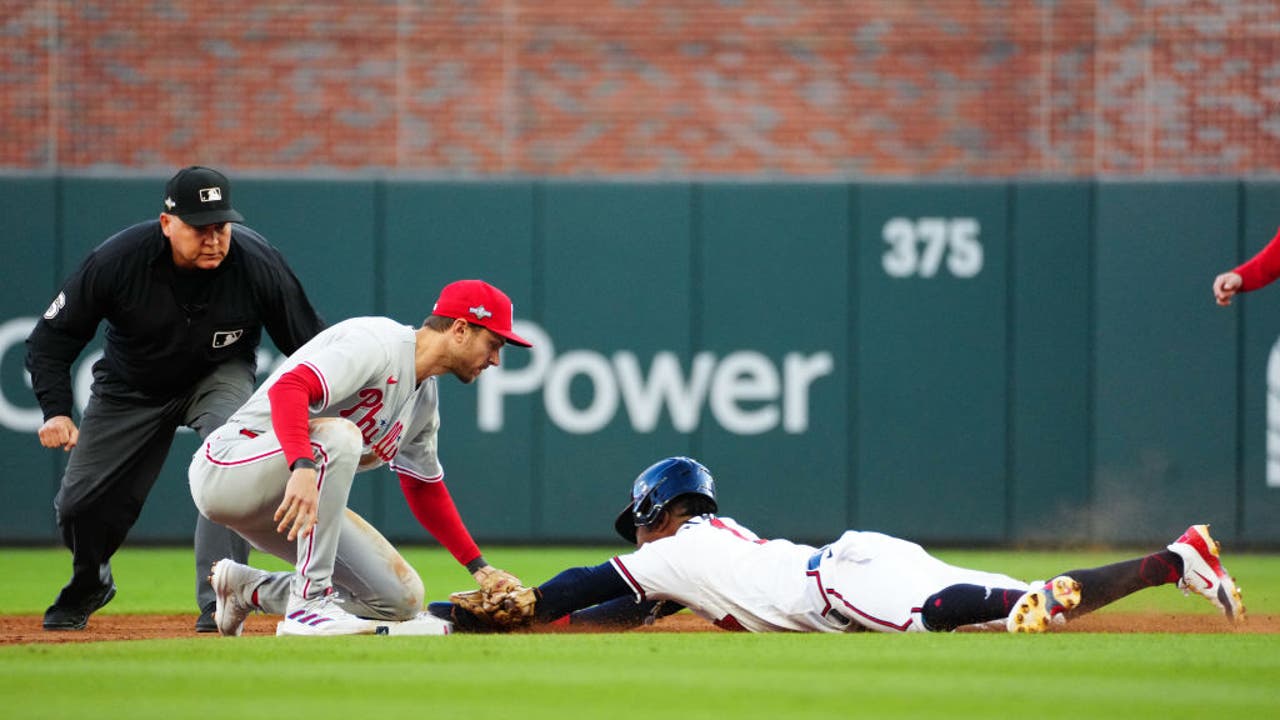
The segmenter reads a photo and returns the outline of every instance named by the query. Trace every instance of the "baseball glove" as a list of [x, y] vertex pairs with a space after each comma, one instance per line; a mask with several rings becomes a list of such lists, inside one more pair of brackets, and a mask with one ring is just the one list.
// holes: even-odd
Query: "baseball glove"
[[470, 613], [486, 624], [497, 629], [513, 629], [530, 624], [534, 618], [539, 597], [536, 588], [519, 586], [512, 590], [494, 594], [479, 590], [456, 592], [450, 595], [450, 601], [456, 606]]

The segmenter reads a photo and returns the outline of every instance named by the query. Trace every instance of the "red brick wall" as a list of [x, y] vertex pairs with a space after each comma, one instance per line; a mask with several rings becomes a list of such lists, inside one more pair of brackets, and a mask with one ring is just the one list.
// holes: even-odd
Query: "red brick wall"
[[174, 3], [134, 0], [0, 0], [0, 171], [166, 170], [192, 161], [269, 174], [373, 172], [469, 177], [505, 176], [780, 177], [1242, 176], [1280, 173], [1280, 2], [1258, 0], [268, 0]]

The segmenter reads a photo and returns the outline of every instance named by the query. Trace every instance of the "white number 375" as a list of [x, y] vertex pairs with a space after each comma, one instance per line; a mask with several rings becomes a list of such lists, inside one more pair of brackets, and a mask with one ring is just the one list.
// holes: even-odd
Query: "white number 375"
[[881, 258], [885, 272], [893, 278], [915, 277], [930, 278], [936, 275], [945, 257], [947, 271], [958, 278], [972, 278], [982, 271], [983, 263], [983, 248], [979, 240], [980, 225], [976, 218], [923, 218], [913, 219], [898, 217], [886, 221], [881, 235], [889, 247]]

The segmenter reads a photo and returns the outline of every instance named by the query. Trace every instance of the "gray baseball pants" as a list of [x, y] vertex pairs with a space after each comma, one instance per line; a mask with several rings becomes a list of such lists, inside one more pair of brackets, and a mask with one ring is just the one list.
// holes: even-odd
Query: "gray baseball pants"
[[363, 449], [361, 434], [354, 424], [342, 418], [319, 418], [310, 420], [310, 437], [318, 469], [319, 500], [316, 524], [310, 536], [289, 541], [286, 533], [278, 532], [274, 514], [283, 499], [290, 473], [278, 440], [269, 428], [244, 428], [230, 422], [212, 433], [192, 458], [189, 475], [192, 497], [202, 514], [235, 530], [256, 548], [294, 564], [295, 572], [276, 572], [257, 587], [257, 605], [271, 614], [285, 614], [290, 602], [314, 598], [336, 589], [344, 609], [361, 617], [401, 621], [413, 618], [423, 608], [424, 588], [419, 575], [375, 528], [346, 507]]
[[[109, 562], [136, 521], [168, 455], [178, 426], [188, 426], [204, 438], [247, 400], [254, 390], [254, 369], [242, 360], [221, 364], [187, 393], [161, 404], [144, 397], [117, 393], [101, 395], [96, 382], [79, 424], [80, 438], [69, 457], [54, 504], [58, 525], [64, 541], [73, 555], [73, 575], [62, 594], [69, 603], [113, 581]], [[194, 535], [196, 596], [198, 609], [212, 604], [215, 596], [207, 580], [211, 564], [224, 556], [246, 562], [250, 545], [229, 529], [198, 516]]]

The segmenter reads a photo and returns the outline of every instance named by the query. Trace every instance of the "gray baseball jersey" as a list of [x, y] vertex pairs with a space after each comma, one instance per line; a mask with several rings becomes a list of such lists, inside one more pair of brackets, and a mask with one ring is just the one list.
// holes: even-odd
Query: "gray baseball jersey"
[[[296, 573], [278, 573], [258, 588], [259, 606], [269, 612], [284, 612], [290, 597], [311, 598], [340, 587], [347, 611], [366, 617], [401, 620], [413, 617], [421, 609], [424, 592], [420, 578], [383, 536], [346, 507], [354, 473], [389, 463], [395, 471], [427, 482], [440, 480], [444, 474], [435, 450], [439, 421], [437, 387], [434, 376], [416, 384], [414, 329], [386, 318], [362, 317], [346, 320], [323, 331], [288, 358], [235, 414], [196, 451], [189, 471], [192, 494], [198, 508], [209, 518], [232, 528], [260, 549], [294, 563]], [[319, 502], [316, 525], [310, 535], [292, 542], [276, 530], [274, 514], [282, 500], [290, 474], [280, 443], [272, 428], [269, 390], [280, 376], [303, 364], [320, 379], [324, 396], [310, 408], [309, 438], [318, 469]]]
[[359, 470], [366, 470], [390, 462], [393, 470], [423, 480], [439, 479], [444, 473], [437, 456], [436, 437], [439, 426], [438, 399], [436, 377], [429, 377], [419, 386], [415, 380], [415, 329], [383, 317], [356, 317], [339, 323], [318, 335], [287, 359], [228, 421], [258, 434], [271, 430], [269, 389], [280, 376], [300, 365], [308, 366], [319, 378], [325, 393], [319, 404], [311, 407], [312, 418], [340, 417], [353, 421], [361, 433], [365, 452]]

